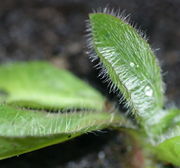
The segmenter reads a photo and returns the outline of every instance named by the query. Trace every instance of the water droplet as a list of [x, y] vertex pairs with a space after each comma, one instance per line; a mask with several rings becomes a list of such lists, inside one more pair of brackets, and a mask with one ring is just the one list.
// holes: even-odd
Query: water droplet
[[135, 65], [132, 61], [130, 64], [131, 67], [134, 67]]
[[149, 87], [151, 86], [146, 86], [144, 90], [146, 96], [152, 96], [153, 94], [153, 90]]

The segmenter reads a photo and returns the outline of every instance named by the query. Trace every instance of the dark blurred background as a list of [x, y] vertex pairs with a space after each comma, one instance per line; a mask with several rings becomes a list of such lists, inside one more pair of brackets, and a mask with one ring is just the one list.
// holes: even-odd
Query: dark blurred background
[[[85, 20], [88, 19], [88, 13], [92, 12], [92, 9], [102, 8], [108, 5], [110, 8], [126, 10], [127, 14], [131, 13], [131, 20], [137, 24], [147, 35], [150, 43], [161, 63], [163, 71], [163, 76], [166, 83], [166, 93], [169, 106], [180, 106], [180, 55], [180, 0], [6, 0], [0, 2], [0, 63], [12, 61], [47, 60], [60, 67], [68, 69], [81, 78], [87, 81], [100, 90], [103, 94], [107, 94], [106, 84], [102, 84], [100, 80], [96, 78], [98, 72], [93, 67], [85, 53], [86, 49], [85, 42]], [[35, 167], [39, 168], [43, 167], [62, 168], [116, 168], [123, 167], [121, 155], [125, 155], [126, 151], [123, 147], [123, 136], [110, 131], [102, 131], [104, 132], [94, 134], [86, 135], [66, 143], [50, 147], [14, 158], [0, 161], [0, 168], [12, 167], [25, 168]]]

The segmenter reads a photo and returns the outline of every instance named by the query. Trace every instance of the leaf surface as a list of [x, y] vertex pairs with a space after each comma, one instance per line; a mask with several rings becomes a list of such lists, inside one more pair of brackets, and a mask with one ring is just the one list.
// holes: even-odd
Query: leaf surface
[[[168, 138], [161, 143], [156, 146], [155, 148], [155, 152], [159, 159], [160, 159], [166, 162], [169, 162], [175, 165], [180, 166], [180, 138], [180, 134], [179, 135], [179, 136], [171, 137], [173, 138]], [[180, 132], [180, 129], [179, 130], [179, 134]], [[179, 124], [179, 128], [180, 128], [180, 126]]]
[[66, 141], [72, 138], [79, 136], [79, 135], [93, 131], [100, 130], [108, 127], [119, 126], [125, 123], [125, 119], [121, 118], [119, 114], [114, 113], [100, 112], [83, 112], [61, 113], [51, 113], [35, 111], [23, 110], [13, 108], [15, 107], [10, 107], [6, 105], [0, 105], [0, 159], [3, 159], [42, 148], [47, 146]]
[[102, 95], [97, 91], [86, 83], [76, 77], [69, 72], [65, 70], [57, 68], [50, 64], [46, 62], [30, 62], [26, 63], [14, 63], [2, 65], [0, 67], [0, 102], [22, 107], [40, 109], [58, 110], [61, 109], [68, 109], [77, 108], [75, 109], [84, 108], [89, 109], [102, 110], [104, 103], [104, 99]]
[[146, 40], [141, 37], [136, 30], [132, 27], [122, 18], [118, 18], [109, 14], [101, 13], [95, 13], [89, 15], [90, 21], [90, 29], [89, 27], [91, 37], [90, 42], [90, 48], [97, 54], [92, 54], [92, 60], [99, 58], [102, 63], [100, 66], [102, 69], [101, 75], [110, 83], [110, 90], [117, 91], [122, 93], [124, 98], [127, 102], [127, 106], [131, 108], [135, 115], [137, 115], [139, 119], [145, 120], [150, 118], [156, 111], [162, 108], [164, 103], [163, 92], [163, 85], [161, 77], [160, 68], [152, 50]]
[[180, 166], [180, 110], [178, 109], [170, 109], [169, 111], [169, 115], [168, 115], [158, 124], [161, 124], [165, 129], [158, 137], [157, 135], [155, 143], [154, 148], [155, 153], [159, 159], [166, 161], [164, 162], [169, 162], [175, 165]]

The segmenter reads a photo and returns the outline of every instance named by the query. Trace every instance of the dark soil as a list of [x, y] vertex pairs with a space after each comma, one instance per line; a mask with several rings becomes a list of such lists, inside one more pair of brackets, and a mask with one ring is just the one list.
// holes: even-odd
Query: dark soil
[[[93, 66], [88, 59], [88, 57], [85, 53], [85, 21], [88, 17], [88, 13], [92, 12], [92, 9], [102, 8], [108, 5], [116, 9], [126, 9], [126, 13], [131, 13], [132, 20], [146, 33], [149, 38], [149, 42], [154, 49], [159, 49], [156, 54], [160, 61], [162, 67], [167, 89], [166, 90], [167, 98], [170, 106], [174, 105], [179, 106], [180, 102], [180, 77], [179, 73], [180, 69], [180, 0], [110, 0], [91, 0], [89, 1], [83, 0], [7, 0], [0, 3], [0, 63], [12, 61], [45, 60], [51, 61], [58, 66], [68, 69], [81, 78], [87, 81], [100, 90], [103, 94], [108, 95], [107, 87], [97, 77], [98, 71], [93, 69]], [[20, 156], [2, 161], [0, 161], [0, 167], [5, 168], [15, 167], [22, 168], [39, 168], [43, 167], [52, 168], [115, 168], [124, 167], [122, 163], [121, 156], [126, 154], [123, 144], [123, 136], [111, 131], [104, 131], [104, 132], [86, 135], [68, 142], [50, 147]], [[110, 95], [110, 98], [114, 98], [114, 95]]]

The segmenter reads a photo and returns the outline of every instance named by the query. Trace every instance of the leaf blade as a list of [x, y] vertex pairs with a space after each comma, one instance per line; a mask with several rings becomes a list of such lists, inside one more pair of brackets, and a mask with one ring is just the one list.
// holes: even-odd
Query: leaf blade
[[169, 162], [175, 165], [180, 166], [180, 159], [179, 161], [180, 155], [180, 136], [175, 136], [175, 137], [164, 140], [163, 142], [154, 147], [155, 153], [158, 158], [166, 162]]
[[[115, 113], [99, 112], [95, 113], [91, 112], [67, 113], [51, 114], [45, 112], [41, 112], [24, 110], [15, 109], [15, 108], [4, 105], [0, 105], [0, 159], [3, 159], [21, 154], [45, 147], [53, 144], [60, 143], [89, 132], [98, 130], [110, 127], [117, 126], [124, 124], [126, 125], [126, 121], [120, 115]], [[14, 118], [11, 117], [14, 116]]]
[[95, 13], [89, 15], [90, 21], [90, 34], [92, 39], [90, 39], [90, 47], [95, 51], [96, 55], [93, 59], [99, 58], [103, 65], [102, 71], [107, 71], [101, 73], [105, 76], [108, 76], [112, 82], [112, 88], [120, 90], [124, 97], [127, 101], [127, 106], [130, 107], [139, 118], [145, 120], [151, 117], [152, 113], [155, 113], [157, 110], [162, 108], [164, 103], [163, 92], [163, 85], [162, 81], [159, 67], [156, 59], [151, 49], [145, 40], [141, 37], [138, 34], [132, 27], [125, 22], [111, 15], [103, 13]]
[[163, 129], [162, 130], [161, 128], [162, 132], [158, 132], [160, 133], [156, 135], [156, 138], [154, 142], [152, 147], [154, 150], [155, 155], [160, 159], [166, 162], [169, 162], [175, 165], [180, 166], [180, 125], [180, 109], [169, 109], [169, 113], [166, 114], [168, 115], [164, 117], [159, 124], [160, 124]]
[[[82, 108], [86, 108], [98, 110], [102, 110], [104, 103], [104, 99], [102, 95], [97, 91], [93, 88], [67, 71], [62, 69], [59, 69], [46, 62], [39, 62], [35, 62], [21, 63], [16, 63], [1, 65], [0, 68], [0, 102], [4, 102], [13, 105], [17, 106], [44, 109], [54, 109], [56, 110], [69, 108], [68, 109], [76, 108], [74, 109]], [[5, 93], [3, 98], [3, 92]]]

